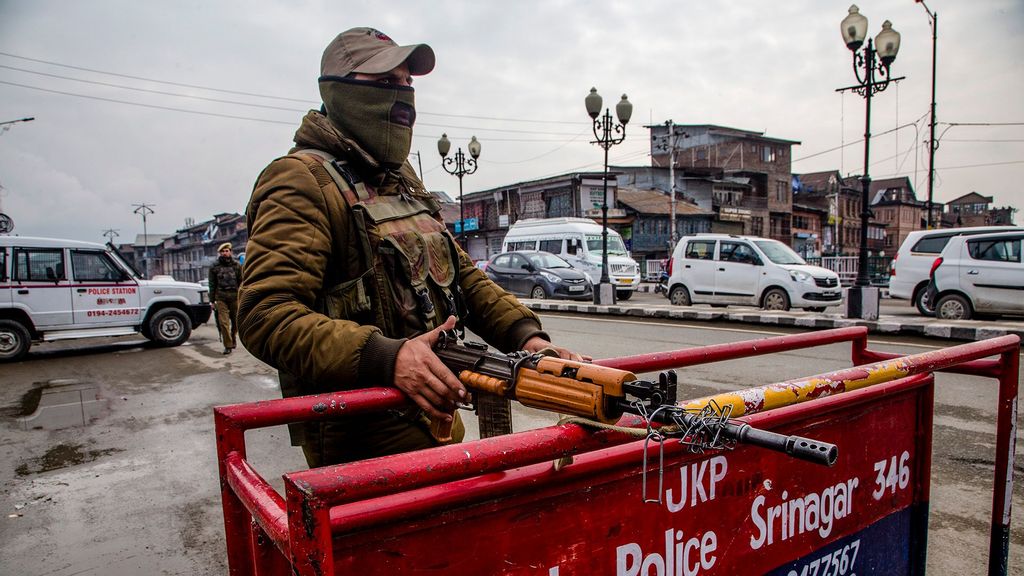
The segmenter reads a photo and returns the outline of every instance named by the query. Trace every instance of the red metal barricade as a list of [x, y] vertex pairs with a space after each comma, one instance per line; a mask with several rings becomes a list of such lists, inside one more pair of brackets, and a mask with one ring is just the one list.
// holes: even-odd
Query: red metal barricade
[[[925, 566], [933, 402], [932, 373], [940, 370], [998, 378], [1000, 391], [989, 574], [1005, 574], [1007, 569], [1020, 339], [1008, 336], [905, 357], [868, 350], [866, 328], [845, 328], [738, 343], [604, 360], [597, 363], [640, 373], [848, 341], [852, 342], [853, 368], [714, 397], [754, 426], [831, 442], [840, 446], [840, 461], [831, 469], [742, 445], [733, 451], [692, 454], [676, 443], [648, 445], [620, 432], [591, 430], [568, 424], [418, 452], [286, 474], [283, 498], [246, 461], [244, 431], [293, 422], [337, 418], [404, 405], [405, 399], [398, 390], [380, 388], [215, 408], [218, 452], [230, 571], [234, 575], [318, 575], [419, 573], [457, 574], [624, 575], [769, 574], [783, 576], [893, 574], [922, 574]], [[551, 461], [575, 454], [573, 464], [555, 469]], [[640, 426], [638, 418], [626, 416], [619, 424]], [[644, 494], [661, 502], [643, 503]]]

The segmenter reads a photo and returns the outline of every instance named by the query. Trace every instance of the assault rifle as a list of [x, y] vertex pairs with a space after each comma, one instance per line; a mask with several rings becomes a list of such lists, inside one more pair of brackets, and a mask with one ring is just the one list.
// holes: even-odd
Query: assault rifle
[[[442, 333], [433, 351], [465, 386], [474, 400], [478, 393], [489, 393], [517, 401], [526, 406], [592, 420], [608, 425], [613, 424], [625, 413], [637, 414], [648, 423], [648, 438], [677, 438], [695, 451], [730, 448], [736, 443], [741, 442], [784, 453], [806, 461], [831, 466], [837, 459], [838, 449], [835, 445], [792, 435], [785, 435], [754, 428], [748, 424], [729, 419], [729, 411], [711, 405], [696, 413], [677, 406], [677, 384], [675, 371], [662, 372], [657, 381], [640, 380], [630, 372], [613, 368], [563, 359], [559, 357], [522, 351], [508, 354], [489, 352], [486, 344], [475, 342], [460, 343], [455, 330]], [[438, 440], [450, 440], [450, 424], [434, 421], [431, 431]], [[655, 431], [650, 424], [654, 422], [666, 425]], [[472, 403], [460, 407], [472, 408]]]

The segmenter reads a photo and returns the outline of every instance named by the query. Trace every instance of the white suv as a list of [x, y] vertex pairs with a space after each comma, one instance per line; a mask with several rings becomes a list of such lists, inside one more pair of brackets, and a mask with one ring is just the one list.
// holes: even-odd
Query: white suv
[[669, 264], [668, 297], [673, 304], [684, 305], [703, 303], [719, 306], [732, 304], [759, 306], [768, 310], [789, 310], [791, 306], [817, 312], [824, 311], [826, 307], [841, 304], [842, 291], [837, 273], [820, 267], [808, 265], [800, 256], [783, 243], [766, 238], [720, 234], [699, 234], [681, 238], [676, 246]]
[[161, 345], [176, 346], [187, 340], [194, 328], [208, 320], [211, 313], [208, 290], [197, 284], [178, 282], [169, 277], [158, 277], [151, 280], [141, 279], [111, 245], [56, 239], [13, 236], [0, 236], [0, 361], [18, 360], [26, 355], [32, 342], [92, 337], [129, 335], [139, 333]]
[[955, 320], [968, 319], [977, 314], [1005, 314], [1024, 315], [1024, 265], [1021, 252], [1024, 239], [1024, 230], [1017, 231], [952, 237], [932, 266], [930, 292], [936, 317]]
[[891, 298], [911, 300], [921, 314], [931, 315], [932, 311], [928, 296], [929, 272], [934, 261], [943, 250], [951, 238], [962, 235], [969, 235], [1022, 229], [1009, 226], [973, 227], [911, 231], [901, 245], [891, 265], [888, 291]]

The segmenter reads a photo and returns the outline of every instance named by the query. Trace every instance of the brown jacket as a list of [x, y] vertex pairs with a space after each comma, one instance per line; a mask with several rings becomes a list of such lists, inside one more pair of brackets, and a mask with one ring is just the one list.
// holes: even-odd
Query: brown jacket
[[[247, 211], [249, 238], [239, 294], [238, 322], [241, 339], [249, 351], [262, 360], [299, 380], [304, 393], [392, 384], [396, 354], [405, 340], [383, 332], [379, 327], [329, 317], [320, 312], [326, 288], [359, 277], [365, 267], [359, 251], [359, 236], [339, 189], [316, 156], [293, 154], [273, 161], [258, 178]], [[519, 350], [531, 336], [546, 337], [535, 314], [488, 279], [459, 248], [458, 278], [469, 311], [465, 326], [501, 351]], [[366, 182], [375, 182], [378, 194], [398, 193], [398, 188], [356, 144], [339, 133], [322, 113], [311, 111], [305, 118], [295, 137], [296, 150], [315, 148], [347, 160]], [[427, 194], [408, 162], [402, 169], [402, 178], [409, 182], [415, 194]]]

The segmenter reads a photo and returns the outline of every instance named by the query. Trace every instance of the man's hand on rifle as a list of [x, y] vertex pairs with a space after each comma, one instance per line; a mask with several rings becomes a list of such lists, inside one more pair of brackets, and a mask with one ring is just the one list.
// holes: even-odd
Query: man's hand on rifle
[[432, 350], [441, 332], [455, 329], [456, 319], [451, 315], [444, 324], [431, 331], [405, 342], [399, 350], [395, 364], [394, 385], [403, 392], [432, 419], [452, 421], [457, 402], [461, 402], [466, 396], [465, 387], [440, 360]]
[[555, 345], [535, 335], [525, 343], [524, 350], [531, 353], [537, 353], [546, 350], [551, 350], [557, 353], [558, 357], [579, 362], [592, 362], [592, 357], [576, 353], [564, 348]]

